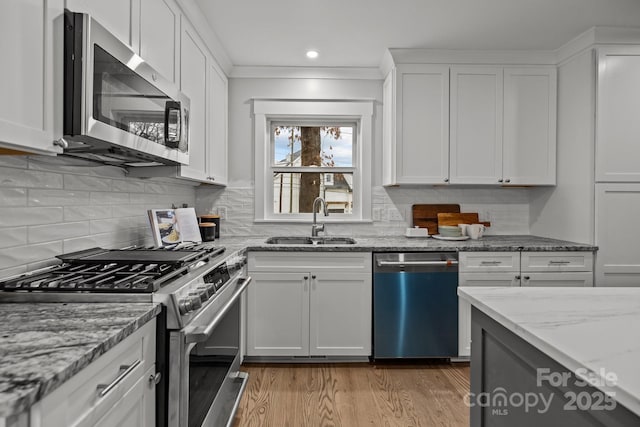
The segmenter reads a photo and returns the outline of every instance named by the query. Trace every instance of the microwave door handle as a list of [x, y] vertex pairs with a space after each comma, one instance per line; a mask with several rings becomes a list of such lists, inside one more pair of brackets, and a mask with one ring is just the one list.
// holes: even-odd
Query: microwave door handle
[[[180, 102], [174, 101], [166, 101], [165, 105], [164, 118], [164, 136], [165, 146], [172, 148], [178, 148], [180, 142], [181, 132], [181, 106]], [[175, 112], [177, 118], [176, 129], [176, 135], [173, 137], [171, 137], [169, 124], [172, 116], [172, 112]]]

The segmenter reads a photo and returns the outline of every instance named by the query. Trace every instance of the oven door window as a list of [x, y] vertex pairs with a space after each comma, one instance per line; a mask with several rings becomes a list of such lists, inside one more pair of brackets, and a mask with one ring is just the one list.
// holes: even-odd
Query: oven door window
[[197, 345], [191, 352], [189, 359], [189, 412], [188, 421], [189, 427], [196, 426], [201, 426], [213, 404], [215, 399], [226, 400], [224, 383], [233, 368], [234, 363], [238, 363], [239, 346], [240, 304], [235, 303], [207, 340]]
[[[93, 108], [93, 116], [96, 120], [123, 130], [132, 134], [169, 147], [176, 147], [181, 131], [180, 109], [178, 105], [176, 115], [176, 102], [131, 69], [111, 55], [98, 45], [94, 43]], [[164, 130], [168, 122], [167, 132]]]

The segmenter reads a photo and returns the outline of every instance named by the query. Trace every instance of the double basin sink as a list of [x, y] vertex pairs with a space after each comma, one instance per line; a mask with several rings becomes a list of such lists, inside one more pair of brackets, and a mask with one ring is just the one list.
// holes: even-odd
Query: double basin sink
[[357, 243], [353, 238], [347, 237], [326, 236], [320, 237], [290, 236], [282, 236], [278, 237], [270, 237], [264, 242], [268, 244], [291, 245], [351, 245]]

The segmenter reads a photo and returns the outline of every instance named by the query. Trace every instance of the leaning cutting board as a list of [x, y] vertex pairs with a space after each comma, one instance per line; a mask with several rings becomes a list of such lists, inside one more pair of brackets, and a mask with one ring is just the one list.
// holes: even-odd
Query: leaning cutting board
[[440, 226], [444, 225], [447, 226], [456, 226], [459, 224], [472, 224], [479, 223], [485, 225], [486, 227], [490, 227], [490, 222], [486, 221], [479, 221], [478, 213], [441, 213], [443, 212], [437, 214], [438, 224]]
[[430, 235], [438, 234], [438, 214], [443, 212], [452, 213], [460, 212], [460, 204], [416, 204], [412, 206], [412, 212], [413, 226], [417, 226], [421, 228], [427, 228]]

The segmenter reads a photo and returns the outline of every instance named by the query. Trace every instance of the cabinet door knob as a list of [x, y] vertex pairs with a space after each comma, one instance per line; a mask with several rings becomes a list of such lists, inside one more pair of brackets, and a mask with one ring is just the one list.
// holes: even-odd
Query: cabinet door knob
[[311, 278], [315, 280], [316, 279], [316, 275], [312, 275]]
[[506, 183], [510, 183], [510, 179], [506, 179], [505, 181]]
[[503, 179], [498, 179], [498, 182], [501, 183], [503, 182]]
[[524, 280], [529, 280], [530, 278], [530, 276], [524, 276], [524, 278], [523, 276]]
[[449, 178], [444, 178], [444, 182], [449, 182]]
[[309, 276], [304, 276], [304, 280], [308, 280]]
[[520, 280], [521, 276], [520, 275], [516, 275], [515, 278], [515, 279]]
[[161, 372], [156, 372], [158, 373], [152, 374], [150, 375], [148, 379], [149, 384], [150, 386], [159, 384], [160, 381], [162, 376]]

